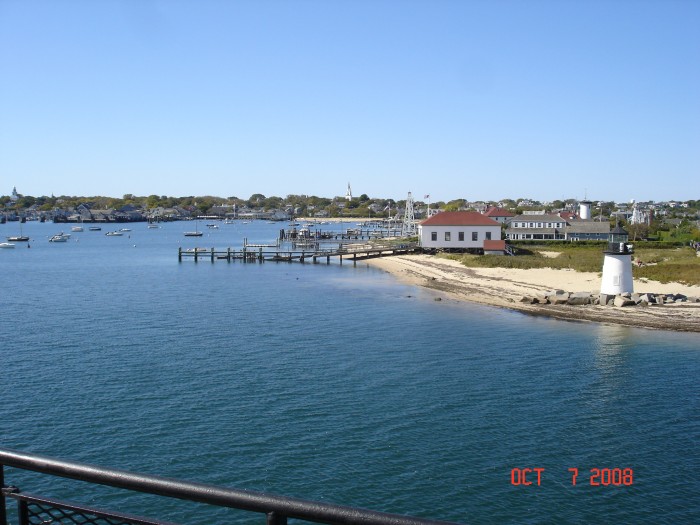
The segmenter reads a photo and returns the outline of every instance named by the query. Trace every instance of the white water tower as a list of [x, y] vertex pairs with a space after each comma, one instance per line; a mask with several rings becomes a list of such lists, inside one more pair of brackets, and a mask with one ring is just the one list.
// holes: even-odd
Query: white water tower
[[616, 295], [628, 292], [633, 293], [632, 261], [633, 247], [627, 244], [628, 238], [628, 234], [619, 223], [610, 233], [608, 247], [604, 252], [604, 261], [603, 266], [601, 288], [600, 292], [603, 294]]
[[580, 219], [587, 220], [591, 220], [591, 208], [592, 202], [587, 200], [579, 202], [579, 215]]

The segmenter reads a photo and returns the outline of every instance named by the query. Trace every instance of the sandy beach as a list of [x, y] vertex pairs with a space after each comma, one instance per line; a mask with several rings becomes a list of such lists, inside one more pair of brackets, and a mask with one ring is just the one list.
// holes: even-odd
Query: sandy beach
[[[601, 279], [599, 274], [553, 269], [535, 269], [467, 268], [458, 262], [427, 255], [404, 255], [367, 260], [368, 264], [391, 273], [404, 282], [429, 288], [453, 298], [503, 308], [509, 308], [533, 315], [542, 315], [571, 320], [598, 322], [665, 330], [700, 332], [700, 303], [687, 302], [661, 305], [626, 307], [622, 308], [593, 305], [578, 306], [543, 304], [527, 304], [519, 302], [523, 296], [559, 289], [570, 292], [590, 292], [597, 295], [600, 289]], [[666, 293], [681, 294], [691, 297], [700, 297], [700, 287], [671, 283], [664, 284], [654, 281], [634, 280], [634, 292]]]

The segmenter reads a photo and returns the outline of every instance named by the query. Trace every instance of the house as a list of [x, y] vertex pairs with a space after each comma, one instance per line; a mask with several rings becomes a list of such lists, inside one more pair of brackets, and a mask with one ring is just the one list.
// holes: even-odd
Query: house
[[590, 220], [573, 219], [563, 213], [557, 215], [542, 213], [537, 214], [531, 213], [516, 216], [510, 221], [506, 230], [506, 240], [567, 240], [571, 241], [586, 240], [607, 240], [610, 229], [609, 223]]
[[491, 207], [482, 213], [486, 216], [500, 223], [506, 223], [516, 215], [507, 210], [499, 207]]
[[543, 214], [529, 214], [517, 215], [511, 219], [506, 230], [506, 240], [565, 240], [565, 235], [564, 228], [568, 225], [565, 219], [557, 215], [541, 213]]
[[423, 248], [464, 250], [471, 249], [483, 249], [485, 240], [501, 240], [501, 228], [500, 223], [478, 212], [462, 211], [449, 212], [445, 211], [432, 216], [420, 222], [418, 226], [420, 241]]
[[608, 221], [601, 222], [590, 220], [583, 220], [579, 219], [569, 221], [564, 231], [566, 240], [574, 241], [585, 240], [608, 240], [610, 232], [610, 225]]

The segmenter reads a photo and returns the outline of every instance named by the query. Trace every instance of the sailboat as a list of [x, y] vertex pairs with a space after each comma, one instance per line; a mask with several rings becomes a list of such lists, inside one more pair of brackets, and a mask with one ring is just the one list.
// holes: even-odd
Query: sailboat
[[200, 237], [204, 234], [198, 230], [198, 220], [196, 220], [196, 224], [195, 231], [188, 231], [184, 232], [184, 236], [199, 237]]
[[20, 235], [18, 236], [11, 236], [7, 237], [7, 241], [14, 242], [26, 242], [30, 241], [28, 236], [24, 236], [22, 230], [22, 221], [20, 221]]

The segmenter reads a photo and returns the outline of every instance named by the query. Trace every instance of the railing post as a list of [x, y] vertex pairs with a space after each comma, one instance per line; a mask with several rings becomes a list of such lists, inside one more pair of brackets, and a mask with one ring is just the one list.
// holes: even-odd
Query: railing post
[[266, 514], [266, 525], [287, 525], [287, 517], [278, 513], [273, 511]]
[[[6, 500], [5, 495], [3, 490], [0, 494], [0, 525], [7, 525], [6, 510]], [[4, 465], [0, 465], [0, 489], [5, 489], [4, 476]]]
[[28, 506], [28, 502], [24, 500], [18, 501], [19, 525], [29, 525]]

